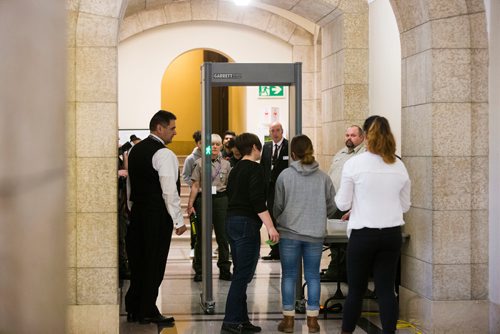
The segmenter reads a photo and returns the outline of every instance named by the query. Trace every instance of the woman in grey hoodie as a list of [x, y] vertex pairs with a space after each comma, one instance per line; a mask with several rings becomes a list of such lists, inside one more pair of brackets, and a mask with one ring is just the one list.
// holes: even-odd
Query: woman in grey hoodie
[[282, 294], [282, 304], [284, 318], [278, 326], [279, 331], [287, 333], [293, 332], [294, 326], [295, 304], [295, 288], [298, 275], [298, 264], [303, 258], [304, 266], [304, 274], [307, 285], [308, 296], [306, 309], [309, 332], [314, 333], [319, 332], [320, 328], [317, 319], [319, 312], [320, 284], [320, 265], [323, 243], [326, 232], [326, 226], [327, 218], [333, 218], [336, 208], [334, 200], [335, 192], [333, 184], [329, 176], [319, 169], [319, 164], [315, 161], [312, 141], [305, 135], [298, 135], [291, 140], [291, 156], [293, 160], [289, 167], [282, 172], [276, 181], [275, 199], [273, 211], [277, 221], [277, 228], [280, 233], [280, 246], [282, 274], [281, 290]]

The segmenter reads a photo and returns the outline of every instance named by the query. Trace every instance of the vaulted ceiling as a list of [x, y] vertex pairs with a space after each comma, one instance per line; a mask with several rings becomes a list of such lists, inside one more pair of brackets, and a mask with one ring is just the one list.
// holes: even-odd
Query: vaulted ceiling
[[[261, 8], [268, 6], [287, 11], [304, 18], [312, 22], [320, 24], [321, 21], [333, 15], [339, 4], [341, 0], [251, 0], [249, 6], [253, 6]], [[128, 5], [124, 16], [128, 16], [143, 10], [152, 9], [164, 5], [177, 2], [190, 1], [188, 0], [128, 0]], [[191, 2], [195, 1], [206, 2], [218, 2], [225, 1], [234, 2], [231, 0], [191, 0]]]

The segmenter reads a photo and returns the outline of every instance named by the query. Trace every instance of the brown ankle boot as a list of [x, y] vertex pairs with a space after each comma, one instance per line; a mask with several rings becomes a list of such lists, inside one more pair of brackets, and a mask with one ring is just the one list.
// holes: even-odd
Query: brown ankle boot
[[309, 331], [309, 333], [316, 333], [320, 331], [320, 327], [318, 323], [318, 317], [316, 316], [307, 316], [307, 324]]
[[293, 333], [294, 329], [294, 316], [284, 316], [284, 318], [280, 323], [278, 326], [278, 331], [286, 333]]

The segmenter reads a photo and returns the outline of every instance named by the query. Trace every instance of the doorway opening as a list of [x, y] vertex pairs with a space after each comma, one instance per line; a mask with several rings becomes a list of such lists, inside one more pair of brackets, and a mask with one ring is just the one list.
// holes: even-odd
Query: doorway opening
[[[201, 111], [202, 101], [200, 86], [200, 68], [204, 62], [227, 63], [234, 62], [230, 57], [214, 50], [202, 49], [195, 49], [182, 54], [172, 61], [164, 73], [161, 86], [161, 108], [172, 112], [179, 118], [177, 133], [186, 135], [177, 137], [169, 146], [177, 155], [187, 155], [191, 153], [193, 145], [191, 134], [201, 129], [202, 125]], [[212, 131], [222, 136], [226, 130], [241, 131], [245, 126], [244, 122], [245, 108], [244, 89], [240, 87], [213, 87], [211, 95], [213, 103], [212, 108]]]

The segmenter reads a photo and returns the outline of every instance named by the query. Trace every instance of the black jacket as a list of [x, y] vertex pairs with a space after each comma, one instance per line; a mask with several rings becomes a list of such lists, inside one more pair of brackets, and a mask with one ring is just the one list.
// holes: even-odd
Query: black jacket
[[271, 185], [274, 190], [274, 185], [279, 175], [284, 169], [288, 167], [289, 163], [288, 144], [288, 139], [283, 139], [282, 145], [279, 153], [275, 167], [271, 171], [273, 147], [274, 143], [271, 141], [264, 144], [260, 163], [264, 166], [264, 179], [266, 186]]

